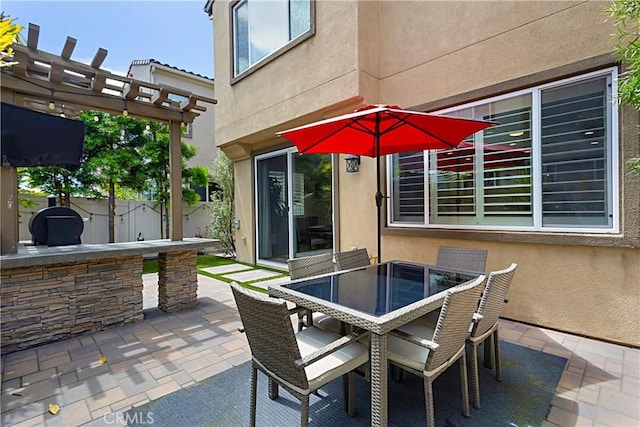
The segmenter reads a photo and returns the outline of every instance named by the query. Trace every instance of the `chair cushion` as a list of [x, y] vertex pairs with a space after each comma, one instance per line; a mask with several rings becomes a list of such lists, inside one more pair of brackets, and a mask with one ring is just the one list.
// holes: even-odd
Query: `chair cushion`
[[[426, 360], [428, 355], [429, 349], [414, 344], [400, 338], [390, 335], [388, 338], [388, 360], [420, 372], [424, 370]], [[398, 329], [405, 333], [429, 340], [433, 339], [435, 324], [432, 328], [428, 325], [424, 318], [421, 318], [400, 327]]]
[[324, 314], [317, 312], [313, 312], [313, 325], [325, 331], [337, 334], [341, 333], [340, 332], [340, 321], [334, 318]]
[[[436, 328], [440, 313], [439, 309], [430, 312], [410, 323], [415, 323], [419, 325], [426, 326], [434, 330]], [[468, 330], [470, 334], [473, 329], [475, 323], [471, 322]]]
[[[308, 380], [310, 390], [314, 390], [331, 381], [353, 370], [368, 361], [368, 349], [360, 343], [356, 342], [348, 345], [328, 355], [306, 367], [305, 370]], [[311, 353], [341, 338], [339, 335], [328, 332], [315, 327], [309, 327], [296, 334], [296, 337], [302, 358]]]

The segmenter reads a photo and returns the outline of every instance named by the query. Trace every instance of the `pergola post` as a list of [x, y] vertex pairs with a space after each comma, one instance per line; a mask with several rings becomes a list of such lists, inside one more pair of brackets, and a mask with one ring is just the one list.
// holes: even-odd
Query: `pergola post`
[[181, 121], [169, 120], [169, 134], [170, 138], [169, 145], [169, 161], [170, 183], [170, 239], [174, 241], [181, 241], [183, 236], [182, 225], [182, 185], [181, 142]]
[[5, 166], [0, 166], [0, 234], [1, 246], [0, 251], [2, 255], [9, 254], [16, 254], [19, 240], [18, 215], [17, 171], [15, 167]]

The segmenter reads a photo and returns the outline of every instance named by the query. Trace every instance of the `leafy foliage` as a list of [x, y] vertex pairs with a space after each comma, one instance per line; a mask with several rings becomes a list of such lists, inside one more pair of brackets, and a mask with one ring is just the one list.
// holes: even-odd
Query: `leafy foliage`
[[50, 167], [38, 167], [20, 168], [19, 174], [25, 174], [26, 178], [22, 180], [22, 186], [28, 186], [32, 188], [39, 188], [40, 192], [46, 195], [55, 195], [57, 200], [58, 205], [70, 207], [70, 196], [83, 193], [83, 185], [75, 178], [74, 173], [60, 167]]
[[619, 99], [621, 103], [640, 109], [640, 0], [617, 0], [613, 2], [608, 10], [613, 19], [616, 30], [615, 36], [616, 42], [616, 46], [615, 53], [619, 61], [626, 66], [626, 70], [621, 74], [619, 84]]
[[[169, 149], [170, 139], [168, 126], [152, 121], [142, 121], [145, 128], [144, 134], [152, 142], [144, 145], [139, 152], [145, 160], [144, 171], [146, 183], [146, 190], [150, 191], [153, 199], [163, 213], [165, 218], [169, 217], [168, 212], [170, 197]], [[181, 141], [182, 167], [182, 179], [184, 185], [191, 182], [202, 187], [207, 185], [208, 172], [206, 168], [200, 167], [186, 168], [186, 161], [197, 155], [197, 147]], [[200, 198], [196, 191], [186, 186], [182, 185], [182, 202], [188, 205], [198, 202]], [[167, 220], [164, 230], [161, 230], [161, 236], [164, 237], [163, 233], [169, 235], [169, 224]]]
[[[627, 68], [620, 76], [618, 90], [619, 102], [640, 110], [640, 0], [617, 0], [612, 2], [607, 11], [614, 20], [616, 45], [615, 53], [618, 59]], [[634, 174], [640, 174], [640, 158], [633, 158], [627, 161], [627, 166]]]
[[23, 44], [19, 34], [23, 27], [13, 23], [13, 19], [7, 16], [2, 12], [0, 15], [0, 67], [7, 67], [16, 64], [16, 62], [8, 61], [6, 60], [13, 56], [13, 50], [10, 46], [17, 43]]
[[220, 240], [221, 246], [225, 253], [231, 256], [235, 256], [236, 252], [234, 226], [235, 213], [234, 212], [234, 175], [233, 162], [221, 151], [213, 164], [211, 172], [213, 181], [217, 184], [218, 190], [211, 194], [212, 207], [211, 224], [211, 236]]
[[82, 182], [85, 186], [84, 193], [90, 193], [96, 197], [100, 197], [107, 192], [111, 184], [136, 191], [143, 191], [145, 179], [144, 160], [140, 154], [143, 147], [152, 142], [144, 133], [145, 122], [120, 115], [113, 116], [102, 112], [90, 111], [80, 113], [79, 119], [85, 122], [86, 128], [84, 151], [85, 157], [80, 170]]

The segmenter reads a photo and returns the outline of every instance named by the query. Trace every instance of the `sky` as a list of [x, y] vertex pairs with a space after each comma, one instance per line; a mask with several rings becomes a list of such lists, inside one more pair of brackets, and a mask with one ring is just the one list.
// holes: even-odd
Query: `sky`
[[104, 48], [109, 52], [101, 68], [126, 76], [131, 60], [150, 59], [208, 77], [213, 77], [213, 24], [204, 11], [205, 0], [183, 0], [179, 1], [151, 0], [108, 1], [92, 0], [59, 1], [55, 0], [2, 0], [1, 8], [5, 15], [13, 18], [15, 23], [24, 27], [21, 35], [26, 43], [29, 22], [40, 26], [38, 50], [60, 55], [68, 35], [78, 40], [71, 59], [89, 64], [99, 48]]

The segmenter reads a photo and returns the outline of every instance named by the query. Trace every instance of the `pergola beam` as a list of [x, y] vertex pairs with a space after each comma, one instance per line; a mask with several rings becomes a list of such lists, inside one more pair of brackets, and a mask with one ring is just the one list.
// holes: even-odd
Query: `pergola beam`
[[64, 71], [64, 69], [61, 64], [60, 64], [56, 62], [51, 62], [51, 67], [49, 71], [49, 81], [50, 81], [54, 83], [62, 83]]
[[161, 88], [158, 94], [152, 97], [151, 101], [154, 105], [159, 106], [163, 105], [164, 103], [169, 101], [169, 93], [167, 89], [163, 88]]
[[[54, 101], [79, 105], [88, 110], [99, 110], [114, 114], [121, 114], [124, 106], [124, 97], [92, 93], [90, 89], [86, 93], [80, 92], [75, 92], [63, 83], [55, 83], [49, 82], [50, 89], [34, 85], [9, 75], [2, 75], [3, 87], [12, 89], [21, 94], [47, 99], [51, 98], [51, 90], [54, 90]], [[190, 124], [199, 114], [193, 111], [183, 112], [167, 107], [159, 106], [146, 102], [138, 102], [133, 101], [127, 102], [127, 108], [131, 116], [150, 119], [165, 123], [171, 120], [183, 121]]]
[[77, 40], [76, 39], [69, 36], [68, 36], [66, 40], [65, 44], [61, 53], [61, 57], [66, 60], [69, 60], [75, 48]]
[[14, 51], [14, 61], [18, 63], [14, 65], [13, 64], [12, 69], [13, 75], [26, 76], [28, 61], [29, 61], [28, 55], [24, 52], [20, 51]]
[[106, 86], [106, 75], [97, 72], [92, 82], [90, 87], [93, 92], [97, 93], [101, 93], [102, 91]]
[[204, 107], [197, 105], [197, 101], [202, 100], [209, 103], [213, 104], [217, 104], [217, 100], [213, 99], [201, 99], [204, 97], [198, 97], [191, 95], [188, 97], [188, 101], [184, 101], [180, 103], [180, 108], [184, 111], [198, 110], [199, 111], [206, 111], [206, 107]]
[[108, 51], [102, 48], [99, 48], [94, 57], [91, 63], [91, 67], [95, 69], [99, 69], [105, 59], [107, 55]]
[[39, 26], [30, 23], [29, 26], [28, 32], [27, 45], [29, 49], [36, 50], [38, 45], [39, 35]]

